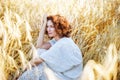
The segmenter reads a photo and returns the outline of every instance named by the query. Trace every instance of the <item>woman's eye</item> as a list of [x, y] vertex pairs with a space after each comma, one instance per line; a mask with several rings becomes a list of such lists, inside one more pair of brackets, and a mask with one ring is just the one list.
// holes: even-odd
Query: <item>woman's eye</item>
[[52, 28], [55, 27], [51, 25], [50, 27]]

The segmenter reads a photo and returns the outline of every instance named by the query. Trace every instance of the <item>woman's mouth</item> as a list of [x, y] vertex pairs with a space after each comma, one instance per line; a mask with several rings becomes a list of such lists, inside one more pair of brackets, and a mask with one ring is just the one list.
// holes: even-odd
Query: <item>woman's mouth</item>
[[51, 34], [53, 33], [49, 33], [47, 34]]

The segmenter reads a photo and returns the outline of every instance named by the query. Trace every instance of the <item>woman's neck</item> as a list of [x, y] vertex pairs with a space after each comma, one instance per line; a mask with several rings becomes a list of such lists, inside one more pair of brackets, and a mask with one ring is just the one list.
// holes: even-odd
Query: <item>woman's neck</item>
[[58, 36], [57, 36], [53, 38], [57, 41], [62, 38]]

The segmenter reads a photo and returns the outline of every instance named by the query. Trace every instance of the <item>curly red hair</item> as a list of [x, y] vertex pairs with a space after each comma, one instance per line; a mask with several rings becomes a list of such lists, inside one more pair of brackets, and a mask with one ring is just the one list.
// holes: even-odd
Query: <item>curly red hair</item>
[[[71, 31], [72, 30], [70, 25], [66, 19], [67, 18], [62, 17], [64, 16], [56, 15], [52, 15], [54, 16], [49, 16], [47, 17], [47, 21], [50, 20], [52, 21], [54, 26], [57, 33], [60, 37], [70, 37]], [[47, 29], [45, 33], [47, 34]], [[46, 27], [47, 27], [47, 26], [46, 25]]]

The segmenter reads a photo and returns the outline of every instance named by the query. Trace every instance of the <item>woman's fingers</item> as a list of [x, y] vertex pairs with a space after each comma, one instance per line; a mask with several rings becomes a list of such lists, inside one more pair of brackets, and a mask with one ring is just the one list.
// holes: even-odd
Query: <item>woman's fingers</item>
[[29, 62], [24, 66], [23, 71], [27, 71], [25, 70], [30, 69], [30, 63]]
[[47, 14], [44, 14], [43, 19], [42, 17], [40, 29], [46, 26], [47, 20]]
[[35, 61], [36, 57], [34, 60], [33, 58], [30, 62], [31, 66], [34, 67], [36, 66]]
[[47, 21], [47, 13], [46, 15], [45, 13], [43, 19], [45, 25]]
[[32, 68], [30, 61], [27, 65], [27, 69], [32, 69]]
[[47, 14], [44, 14], [43, 19], [43, 23], [42, 27], [44, 27], [45, 29], [47, 22]]

